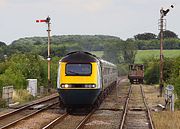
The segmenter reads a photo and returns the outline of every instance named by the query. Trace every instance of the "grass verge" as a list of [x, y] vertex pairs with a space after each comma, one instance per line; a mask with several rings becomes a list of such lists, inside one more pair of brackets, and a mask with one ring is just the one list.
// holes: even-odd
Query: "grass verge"
[[180, 121], [179, 123], [180, 119], [180, 111], [171, 112], [169, 111], [164, 111], [162, 112], [154, 112], [152, 113], [153, 121], [155, 125], [156, 129], [180, 129]]

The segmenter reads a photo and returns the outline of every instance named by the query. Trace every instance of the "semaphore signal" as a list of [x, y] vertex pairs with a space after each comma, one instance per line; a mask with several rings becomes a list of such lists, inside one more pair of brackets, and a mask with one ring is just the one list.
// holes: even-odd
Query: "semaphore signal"
[[50, 92], [51, 84], [50, 68], [51, 66], [51, 59], [50, 46], [50, 33], [51, 29], [50, 28], [50, 23], [51, 25], [50, 20], [51, 20], [49, 16], [45, 19], [41, 20], [36, 20], [36, 23], [44, 22], [47, 23], [48, 27], [48, 31], [47, 29], [48, 35], [48, 54], [47, 52], [48, 56], [47, 58], [48, 64], [48, 92]]
[[[160, 26], [159, 31], [160, 29], [160, 81], [159, 79], [160, 86], [159, 84], [160, 90], [160, 95], [162, 98], [162, 94], [164, 86], [163, 73], [163, 65], [164, 61], [163, 56], [164, 58], [163, 53], [163, 32], [166, 28], [166, 20], [164, 18], [170, 10], [170, 9], [163, 10], [165, 9], [161, 8], [160, 11], [159, 28]], [[174, 8], [174, 5], [169, 6], [172, 8]]]
[[50, 19], [51, 20], [49, 16], [45, 19], [37, 20], [35, 21], [38, 23], [43, 22], [50, 23]]
[[37, 23], [42, 22], [49, 22], [46, 20], [36, 20]]

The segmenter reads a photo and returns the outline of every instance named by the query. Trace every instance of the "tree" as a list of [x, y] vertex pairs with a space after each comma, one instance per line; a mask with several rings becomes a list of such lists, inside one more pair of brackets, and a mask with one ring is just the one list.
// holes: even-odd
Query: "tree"
[[130, 40], [124, 41], [118, 40], [120, 41], [116, 41], [106, 44], [103, 57], [105, 59], [116, 64], [125, 63], [134, 63], [135, 57], [137, 50], [135, 44], [131, 41]]
[[[164, 30], [166, 31], [163, 31], [163, 38], [178, 38], [178, 35], [172, 31], [168, 30]], [[160, 34], [159, 32], [158, 38], [160, 38]]]
[[[52, 57], [55, 56], [61, 57], [65, 55], [66, 53], [67, 55], [67, 50], [65, 46], [60, 47], [56, 46], [53, 46], [51, 49], [51, 55]], [[41, 50], [40, 55], [44, 57], [45, 59], [48, 55], [47, 56], [48, 52], [47, 48], [45, 48]]]
[[157, 84], [159, 81], [159, 59], [158, 59], [153, 56], [151, 57], [150, 57], [146, 59], [143, 60], [144, 68], [145, 66], [144, 78], [146, 83], [149, 84]]
[[41, 78], [40, 73], [40, 60], [41, 60], [38, 55], [28, 54], [15, 54], [10, 57], [10, 58], [6, 63], [9, 65], [7, 66], [3, 66], [4, 68], [4, 70], [0, 72], [4, 73], [0, 75], [1, 85], [1, 86], [8, 85], [13, 85], [17, 88], [25, 88], [26, 86], [26, 79], [31, 78], [37, 78], [39, 81]]
[[7, 46], [5, 43], [0, 41], [0, 47], [5, 46]]
[[3, 42], [0, 41], [0, 61], [2, 61], [6, 58], [4, 58], [5, 52], [7, 48], [7, 45]]
[[150, 40], [158, 38], [157, 37], [155, 34], [151, 33], [144, 33], [142, 34], [138, 34], [134, 36], [135, 40]]
[[112, 43], [107, 43], [105, 46], [104, 50], [104, 54], [102, 58], [110, 62], [112, 62], [116, 64], [118, 64], [121, 60], [120, 59], [122, 56], [121, 52], [119, 51], [120, 49], [121, 43], [119, 42], [120, 43], [116, 42], [110, 42]]
[[125, 64], [126, 63], [130, 63], [130, 64], [134, 63], [135, 59], [135, 56], [137, 52], [137, 48], [135, 44], [134, 44], [132, 40], [128, 40], [125, 42], [124, 43], [122, 51]]

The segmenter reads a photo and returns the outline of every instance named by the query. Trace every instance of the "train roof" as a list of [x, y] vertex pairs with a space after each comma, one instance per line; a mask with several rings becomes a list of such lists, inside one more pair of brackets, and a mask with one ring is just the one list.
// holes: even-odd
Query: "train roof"
[[109, 66], [116, 67], [116, 65], [110, 62], [106, 61], [102, 59], [100, 59], [101, 63], [105, 66]]
[[88, 52], [82, 51], [76, 51], [68, 53], [65, 57], [60, 60], [61, 62], [65, 62], [69, 63], [67, 62], [76, 63], [80, 63], [95, 62], [101, 62], [103, 66], [107, 66], [107, 67], [111, 66], [112, 67], [116, 67], [116, 65], [114, 65], [114, 64], [104, 60], [100, 58], [95, 55], [92, 54]]
[[76, 51], [74, 52], [68, 53], [65, 57], [60, 60], [62, 62], [68, 62], [79, 63], [94, 62], [98, 62], [99, 61], [98, 57], [97, 57], [94, 55], [88, 52], [80, 51]]

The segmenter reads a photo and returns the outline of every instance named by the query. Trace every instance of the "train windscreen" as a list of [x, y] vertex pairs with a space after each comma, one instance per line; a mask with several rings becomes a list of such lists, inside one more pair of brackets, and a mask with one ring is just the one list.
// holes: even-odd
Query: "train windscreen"
[[92, 65], [90, 64], [66, 64], [66, 75], [73, 76], [87, 76], [91, 75], [92, 71]]

